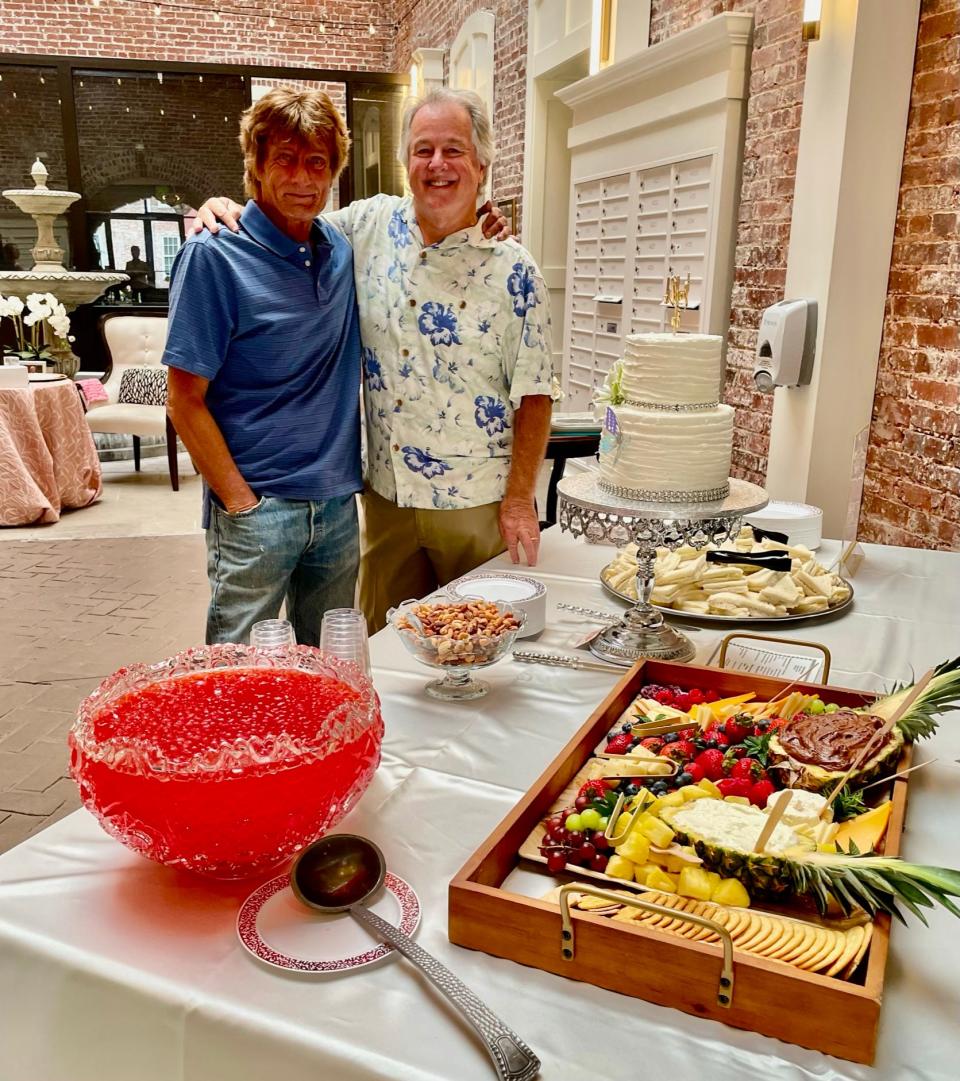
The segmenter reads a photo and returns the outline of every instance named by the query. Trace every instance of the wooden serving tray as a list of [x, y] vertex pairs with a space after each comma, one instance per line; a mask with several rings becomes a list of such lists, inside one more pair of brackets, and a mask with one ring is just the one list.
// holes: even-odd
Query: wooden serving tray
[[[453, 943], [731, 1025], [864, 1064], [873, 1063], [889, 940], [890, 917], [878, 914], [858, 983], [802, 971], [793, 966], [734, 950], [734, 987], [725, 1006], [717, 994], [723, 964], [721, 948], [587, 912], [571, 912], [576, 949], [565, 959], [559, 906], [506, 891], [501, 885], [521, 861], [520, 848], [584, 765], [599, 742], [647, 682], [714, 689], [723, 697], [754, 690], [759, 698], [772, 699], [786, 687], [810, 693], [821, 692], [826, 701], [852, 707], [863, 706], [875, 697], [855, 690], [771, 679], [737, 671], [647, 660], [629, 671], [451, 882], [449, 889], [449, 938]], [[884, 844], [885, 855], [897, 856], [906, 807], [908, 778], [892, 781], [893, 806]], [[557, 883], [553, 876], [544, 874], [544, 894]], [[563, 879], [578, 880], [576, 869]]]

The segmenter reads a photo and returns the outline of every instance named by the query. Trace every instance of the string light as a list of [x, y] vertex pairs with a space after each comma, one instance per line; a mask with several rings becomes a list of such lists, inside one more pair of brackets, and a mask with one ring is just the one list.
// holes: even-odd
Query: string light
[[161, 116], [164, 116], [165, 114], [165, 110], [162, 108], [160, 108], [159, 112]]
[[221, 15], [219, 11], [220, 10], [215, 10], [213, 15], [214, 21], [220, 22], [221, 20]]
[[372, 36], [375, 35], [376, 31], [373, 23], [370, 23], [368, 27], [368, 34]]
[[326, 28], [325, 23], [321, 22], [319, 25], [319, 32], [322, 34], [326, 34]]
[[45, 77], [42, 75], [40, 75], [40, 81], [41, 85], [45, 85]]
[[159, 17], [161, 15], [162, 11], [161, 5], [159, 3], [154, 5], [154, 12], [155, 16]]

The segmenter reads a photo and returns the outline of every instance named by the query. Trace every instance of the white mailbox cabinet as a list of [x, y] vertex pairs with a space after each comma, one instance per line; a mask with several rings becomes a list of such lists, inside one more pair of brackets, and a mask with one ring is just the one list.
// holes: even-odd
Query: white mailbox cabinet
[[611, 364], [622, 355], [626, 334], [661, 331], [669, 325], [670, 311], [662, 305], [668, 275], [690, 276], [690, 309], [682, 316], [681, 329], [726, 335], [729, 316], [740, 171], [739, 157], [747, 83], [751, 17], [726, 13], [560, 91], [557, 96], [574, 111], [569, 137], [571, 161], [571, 195], [564, 325], [564, 408], [575, 412], [588, 408], [593, 391], [600, 386]]

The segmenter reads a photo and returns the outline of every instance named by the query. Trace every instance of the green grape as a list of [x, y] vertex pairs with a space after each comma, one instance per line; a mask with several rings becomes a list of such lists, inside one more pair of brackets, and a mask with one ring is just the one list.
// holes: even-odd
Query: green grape
[[813, 715], [819, 715], [824, 713], [827, 708], [824, 702], [818, 697], [816, 697], [808, 704], [806, 712]]
[[825, 706], [825, 713], [829, 714], [837, 712], [840, 708], [839, 704], [834, 703], [830, 703]]
[[601, 828], [601, 816], [597, 810], [593, 808], [588, 808], [580, 813], [580, 819], [582, 824], [582, 828], [591, 831]]
[[575, 832], [582, 831], [583, 828], [582, 815], [575, 813], [568, 816], [565, 821], [565, 827], [568, 831]]
[[609, 822], [609, 817], [601, 815], [600, 818], [599, 824], [596, 828], [601, 830], [605, 830]]

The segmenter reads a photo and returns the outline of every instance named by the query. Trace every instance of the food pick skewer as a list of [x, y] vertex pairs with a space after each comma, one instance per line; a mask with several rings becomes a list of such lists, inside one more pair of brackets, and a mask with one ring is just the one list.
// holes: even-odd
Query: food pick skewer
[[899, 707], [889, 719], [867, 742], [852, 764], [833, 789], [819, 815], [821, 820], [826, 820], [833, 802], [851, 776], [862, 764], [868, 760], [875, 747], [879, 745], [926, 687], [935, 673], [932, 667], [919, 679]]
[[915, 771], [938, 761], [937, 757], [925, 761], [912, 766], [887, 777], [883, 777], [864, 786], [860, 791], [864, 791], [875, 786], [893, 781]]
[[783, 789], [776, 797], [772, 808], [768, 810], [766, 822], [758, 837], [753, 849], [754, 853], [763, 853], [771, 835], [791, 802], [793, 793], [791, 789]]

